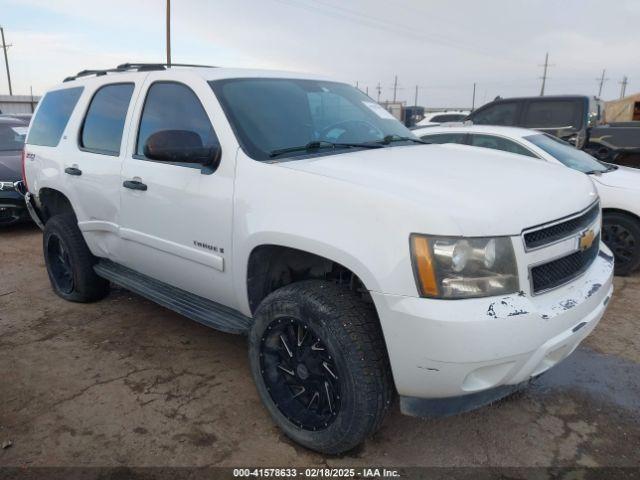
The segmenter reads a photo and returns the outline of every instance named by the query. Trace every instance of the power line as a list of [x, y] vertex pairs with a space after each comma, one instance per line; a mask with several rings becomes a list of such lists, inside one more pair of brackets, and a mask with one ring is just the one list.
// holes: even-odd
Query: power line
[[8, 48], [12, 46], [11, 44], [6, 44], [5, 40], [4, 31], [2, 27], [0, 27], [0, 34], [2, 42], [1, 48], [3, 49], [7, 76], [9, 92], [9, 95], [13, 95], [12, 90], [12, 85], [11, 81], [9, 65], [8, 60], [8, 56], [7, 52]]
[[606, 81], [610, 79], [606, 78], [605, 79], [606, 69], [603, 69], [601, 77], [598, 79], [596, 79], [599, 83], [598, 98], [601, 98], [603, 86]]
[[548, 68], [554, 65], [552, 65], [548, 63], [548, 58], [549, 56], [548, 51], [545, 56], [545, 62], [543, 65], [539, 65], [544, 67], [543, 74], [542, 78], [541, 76], [542, 82], [540, 96], [544, 96], [546, 81], [548, 78], [547, 74], [548, 72]]
[[440, 37], [428, 35], [423, 32], [419, 33], [415, 31], [414, 27], [366, 14], [361, 11], [331, 4], [320, 0], [308, 0], [315, 4], [310, 4], [301, 0], [274, 0], [280, 3], [291, 5], [325, 15], [340, 19], [358, 23], [369, 27], [391, 31], [396, 34], [412, 37], [423, 41], [427, 40], [434, 44], [438, 44], [450, 48], [460, 49], [490, 57], [495, 58], [495, 52], [486, 50], [479, 49], [475, 46], [461, 43]]

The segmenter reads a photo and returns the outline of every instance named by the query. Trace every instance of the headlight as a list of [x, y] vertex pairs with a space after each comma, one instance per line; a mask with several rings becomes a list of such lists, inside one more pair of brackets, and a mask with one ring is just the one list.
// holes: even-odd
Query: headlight
[[519, 290], [517, 268], [512, 243], [510, 237], [474, 238], [430, 236], [416, 234], [412, 234], [410, 238], [412, 262], [419, 293], [425, 297], [456, 299], [510, 294]]

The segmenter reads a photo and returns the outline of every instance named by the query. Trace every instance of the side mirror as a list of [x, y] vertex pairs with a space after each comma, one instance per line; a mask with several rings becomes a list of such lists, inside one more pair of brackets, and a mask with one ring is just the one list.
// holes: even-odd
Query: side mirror
[[150, 135], [146, 140], [143, 151], [145, 156], [154, 160], [170, 162], [199, 164], [216, 168], [220, 160], [221, 150], [219, 146], [207, 147], [203, 146], [202, 139], [198, 133], [186, 130], [163, 130]]

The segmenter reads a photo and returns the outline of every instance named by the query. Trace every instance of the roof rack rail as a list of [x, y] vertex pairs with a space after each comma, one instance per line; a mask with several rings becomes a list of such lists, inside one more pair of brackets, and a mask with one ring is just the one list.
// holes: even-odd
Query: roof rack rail
[[72, 81], [78, 78], [93, 75], [98, 76], [102, 76], [108, 73], [135, 71], [141, 72], [150, 71], [165, 70], [166, 68], [177, 67], [215, 68], [217, 67], [210, 65], [189, 64], [175, 63], [168, 64], [166, 63], [123, 63], [114, 68], [108, 69], [83, 70], [72, 76], [66, 77], [62, 82], [67, 82]]

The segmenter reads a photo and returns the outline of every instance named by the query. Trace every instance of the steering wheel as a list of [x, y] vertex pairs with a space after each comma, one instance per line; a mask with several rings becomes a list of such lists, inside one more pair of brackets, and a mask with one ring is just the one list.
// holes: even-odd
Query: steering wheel
[[377, 139], [382, 139], [384, 136], [383, 132], [376, 126], [364, 120], [344, 120], [328, 126], [320, 132], [320, 140], [338, 142], [356, 142], [369, 141]]

